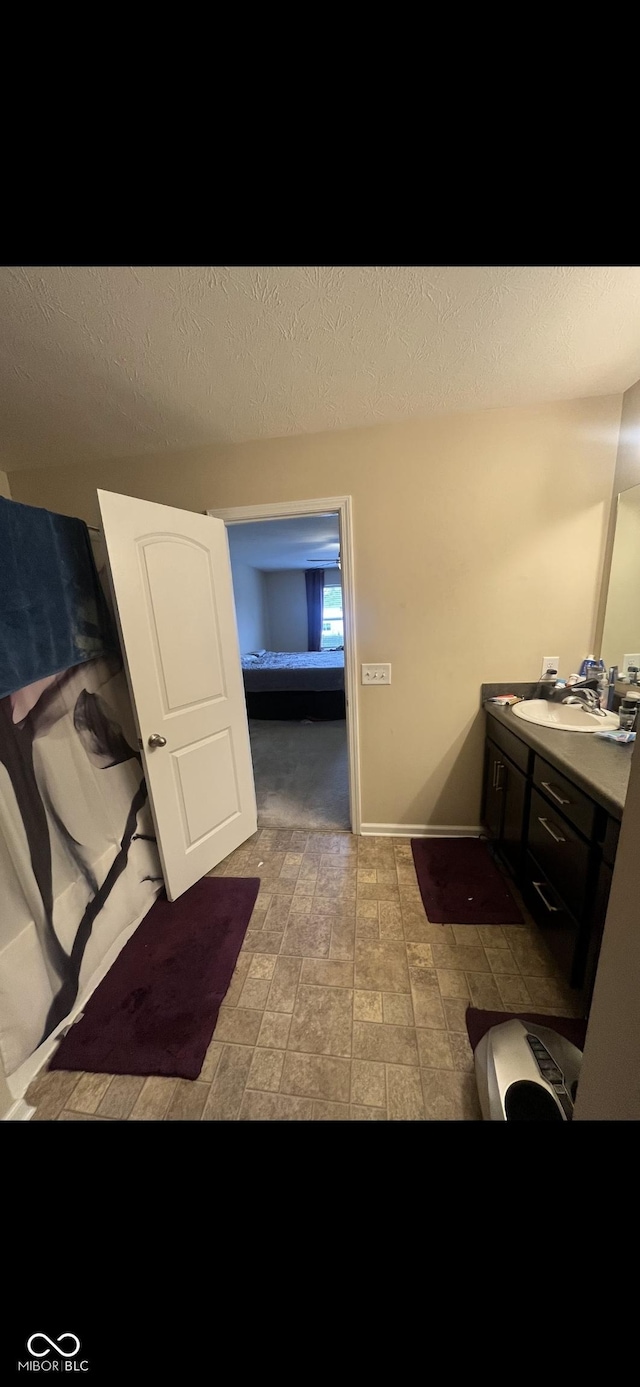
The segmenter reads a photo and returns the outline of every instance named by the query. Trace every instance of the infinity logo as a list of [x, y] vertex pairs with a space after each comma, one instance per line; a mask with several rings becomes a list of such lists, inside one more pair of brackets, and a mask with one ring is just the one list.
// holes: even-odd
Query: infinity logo
[[[45, 1333], [37, 1332], [30, 1336], [26, 1346], [28, 1351], [36, 1358], [42, 1358], [48, 1354], [51, 1348], [63, 1357], [68, 1358], [74, 1357], [80, 1351], [80, 1341], [73, 1333], [64, 1333], [60, 1335], [58, 1341], [53, 1341]], [[74, 1350], [69, 1351], [63, 1350], [60, 1346], [61, 1340], [73, 1340], [75, 1346]], [[42, 1340], [50, 1346], [39, 1352], [32, 1348], [34, 1340]]]

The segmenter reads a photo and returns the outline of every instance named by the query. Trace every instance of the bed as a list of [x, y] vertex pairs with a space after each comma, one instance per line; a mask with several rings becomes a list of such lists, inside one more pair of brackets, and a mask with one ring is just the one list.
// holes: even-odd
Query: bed
[[241, 656], [248, 717], [287, 720], [297, 720], [307, 718], [318, 720], [344, 719], [346, 715], [344, 684], [344, 650], [327, 650], [318, 652], [282, 652], [262, 651]]

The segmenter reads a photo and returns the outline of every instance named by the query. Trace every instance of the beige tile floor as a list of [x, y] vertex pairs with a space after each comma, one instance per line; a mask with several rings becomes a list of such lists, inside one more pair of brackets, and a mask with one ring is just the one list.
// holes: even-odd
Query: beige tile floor
[[514, 1011], [533, 1010], [547, 1014], [576, 1014], [576, 997], [562, 983], [533, 921], [508, 927], [443, 926], [429, 923], [422, 906], [408, 840], [262, 828], [211, 875], [260, 876], [260, 890], [243, 947], [198, 1081], [44, 1071], [31, 1085], [26, 1100], [36, 1106], [34, 1120], [350, 1120], [478, 1119], [479, 1115], [472, 1056], [463, 1019], [467, 1005]]

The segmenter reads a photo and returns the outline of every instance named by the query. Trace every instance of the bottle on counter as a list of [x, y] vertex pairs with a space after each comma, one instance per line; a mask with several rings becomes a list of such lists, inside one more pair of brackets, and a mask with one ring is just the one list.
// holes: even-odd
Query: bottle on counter
[[619, 709], [619, 725], [621, 730], [632, 731], [636, 731], [636, 726], [638, 710], [638, 706], [640, 702], [640, 695], [628, 694], [622, 699]]

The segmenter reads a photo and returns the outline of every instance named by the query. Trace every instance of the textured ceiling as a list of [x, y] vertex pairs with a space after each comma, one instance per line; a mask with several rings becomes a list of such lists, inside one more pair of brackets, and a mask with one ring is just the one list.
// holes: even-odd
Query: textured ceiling
[[0, 462], [7, 470], [374, 424], [443, 412], [511, 406], [622, 391], [640, 377], [640, 268], [386, 267], [7, 267], [0, 271]]
[[263, 570], [298, 569], [308, 567], [308, 559], [322, 559], [329, 564], [336, 561], [339, 551], [339, 522], [336, 514], [318, 515], [234, 524], [227, 528], [232, 559]]

